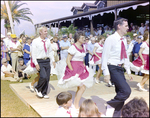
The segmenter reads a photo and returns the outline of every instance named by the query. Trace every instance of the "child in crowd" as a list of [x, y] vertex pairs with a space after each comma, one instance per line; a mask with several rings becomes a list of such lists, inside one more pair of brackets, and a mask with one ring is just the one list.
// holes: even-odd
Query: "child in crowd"
[[1, 64], [2, 62], [1, 71], [1, 79], [4, 80], [17, 81], [21, 80], [18, 78], [18, 74], [14, 71], [11, 65], [7, 63], [7, 59], [6, 58], [2, 58]]
[[21, 80], [20, 81], [24, 80], [22, 79], [25, 78], [23, 79], [28, 79], [27, 76], [27, 74], [22, 72], [24, 71], [22, 70], [25, 70], [27, 66], [24, 64], [24, 62], [23, 58], [19, 58], [18, 63], [19, 61], [18, 70], [18, 76]]
[[146, 102], [143, 98], [138, 98], [136, 97], [134, 98], [125, 105], [124, 106], [122, 110], [122, 117], [149, 117], [149, 110], [148, 106]]
[[56, 98], [56, 101], [59, 106], [59, 107], [56, 112], [55, 116], [58, 117], [77, 117], [77, 111], [73, 104], [72, 103], [72, 94], [68, 92], [62, 92], [58, 94]]
[[106, 115], [104, 115], [98, 111], [98, 108], [94, 102], [90, 99], [85, 99], [87, 100], [84, 100], [82, 104], [80, 106], [79, 113], [78, 117], [103, 117]]

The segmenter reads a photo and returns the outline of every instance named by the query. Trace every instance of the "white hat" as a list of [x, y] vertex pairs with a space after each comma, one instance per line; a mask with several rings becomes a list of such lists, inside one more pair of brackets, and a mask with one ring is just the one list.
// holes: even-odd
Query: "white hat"
[[11, 35], [11, 32], [8, 32], [7, 35]]
[[134, 32], [133, 36], [137, 36], [136, 32], [135, 34]]
[[136, 38], [143, 40], [143, 36], [141, 35]]
[[5, 38], [6, 37], [2, 34], [1, 33], [1, 38]]
[[51, 40], [54, 38], [52, 37], [48, 38]]

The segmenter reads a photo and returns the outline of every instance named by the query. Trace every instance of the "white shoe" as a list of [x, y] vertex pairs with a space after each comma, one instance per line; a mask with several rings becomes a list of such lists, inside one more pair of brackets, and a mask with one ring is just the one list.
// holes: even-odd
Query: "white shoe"
[[44, 95], [44, 98], [47, 99], [50, 97], [48, 95]]
[[141, 87], [140, 83], [139, 82], [137, 85], [139, 88], [139, 90], [144, 91], [149, 91], [145, 89]]
[[109, 105], [107, 105], [106, 110], [106, 117], [113, 117], [114, 112], [115, 108], [114, 108]]
[[19, 82], [23, 82], [23, 80], [21, 78]]
[[30, 82], [29, 86], [31, 91], [34, 92], [34, 88], [31, 84]]
[[99, 83], [99, 79], [98, 81], [95, 77], [94, 80], [97, 85]]
[[35, 90], [37, 94], [37, 96], [42, 98], [43, 96], [41, 92], [42, 91], [38, 92], [38, 91], [35, 87]]

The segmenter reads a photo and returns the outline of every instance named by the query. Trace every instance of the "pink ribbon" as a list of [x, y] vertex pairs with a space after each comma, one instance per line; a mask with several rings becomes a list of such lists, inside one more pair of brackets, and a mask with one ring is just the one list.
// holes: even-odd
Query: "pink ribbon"
[[[123, 58], [127, 58], [127, 56], [124, 43], [123, 41], [121, 43], [121, 61]], [[119, 40], [123, 40], [124, 39], [122, 38]]]
[[47, 41], [42, 40], [42, 41], [44, 44], [44, 49], [46, 53], [47, 51], [45, 43]]

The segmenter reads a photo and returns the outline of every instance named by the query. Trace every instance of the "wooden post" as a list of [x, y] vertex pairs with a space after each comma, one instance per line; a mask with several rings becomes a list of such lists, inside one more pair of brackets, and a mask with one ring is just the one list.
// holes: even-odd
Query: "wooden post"
[[117, 8], [115, 8], [115, 21], [117, 18]]
[[58, 32], [60, 29], [60, 22], [58, 20]]
[[93, 22], [94, 21], [90, 20], [90, 29], [92, 36], [93, 34]]

